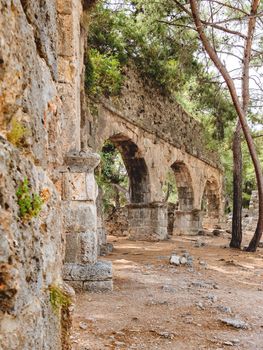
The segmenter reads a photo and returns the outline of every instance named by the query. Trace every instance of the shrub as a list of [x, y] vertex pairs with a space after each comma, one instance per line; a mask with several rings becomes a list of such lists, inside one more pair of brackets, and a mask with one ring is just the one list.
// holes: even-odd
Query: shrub
[[34, 217], [37, 217], [41, 209], [43, 202], [42, 198], [37, 194], [36, 193], [32, 193], [30, 192], [29, 183], [27, 178], [25, 178], [21, 183], [18, 188], [16, 193], [18, 206], [19, 206], [19, 215], [22, 219], [23, 221], [27, 221]]
[[18, 147], [22, 147], [25, 143], [25, 138], [28, 130], [27, 129], [24, 125], [15, 118], [11, 121], [11, 129], [7, 134], [7, 140], [15, 146]]
[[88, 56], [86, 58], [86, 69], [85, 86], [89, 93], [95, 96], [114, 96], [118, 95], [120, 91], [123, 78], [122, 78], [120, 62], [114, 55], [104, 54], [99, 53], [99, 51], [95, 49], [91, 49]]

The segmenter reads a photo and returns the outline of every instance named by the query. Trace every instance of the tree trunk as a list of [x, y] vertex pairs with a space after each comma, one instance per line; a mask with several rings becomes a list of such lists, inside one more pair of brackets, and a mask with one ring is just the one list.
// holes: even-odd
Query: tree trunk
[[238, 121], [236, 129], [234, 133], [232, 150], [233, 152], [233, 206], [232, 229], [232, 238], [230, 243], [230, 247], [240, 249], [242, 240], [242, 161], [241, 138], [241, 126]]
[[243, 108], [244, 104], [249, 97], [248, 81], [249, 69], [249, 62], [251, 55], [251, 49], [255, 26], [257, 10], [259, 6], [260, 0], [253, 0], [251, 6], [251, 15], [249, 19], [248, 32], [246, 39], [244, 54], [244, 66], [242, 79], [243, 81], [242, 93], [243, 97], [243, 107], [241, 104], [233, 81], [229, 73], [224, 65], [211, 45], [204, 31], [203, 25], [200, 19], [198, 8], [198, 4], [196, 0], [190, 0], [191, 10], [197, 31], [206, 51], [226, 82], [228, 88], [235, 108], [239, 118], [253, 164], [255, 171], [257, 183], [259, 200], [259, 208], [257, 229], [246, 251], [255, 251], [260, 241], [263, 230], [263, 176], [261, 166], [246, 118], [246, 112]]
[[120, 208], [120, 196], [119, 189], [115, 186], [114, 185], [115, 197], [115, 208], [118, 209]]

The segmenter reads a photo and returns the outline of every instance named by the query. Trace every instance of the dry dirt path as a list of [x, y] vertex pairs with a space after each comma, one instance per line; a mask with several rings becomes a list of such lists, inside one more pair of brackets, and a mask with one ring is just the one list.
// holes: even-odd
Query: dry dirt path
[[[78, 294], [74, 324], [73, 342], [74, 350], [135, 349], [161, 350], [220, 349], [245, 349], [250, 350], [263, 349], [263, 248], [254, 255], [224, 248], [228, 242], [228, 237], [177, 237], [165, 242], [152, 243], [144, 242], [132, 242], [122, 238], [118, 239], [110, 237], [110, 241], [114, 244], [114, 251], [104, 259], [113, 261], [114, 273], [114, 292]], [[193, 258], [193, 266], [173, 266], [169, 264], [169, 258], [172, 252], [182, 253], [188, 251]], [[238, 329], [222, 323], [221, 319], [233, 319], [246, 322], [248, 329]]]

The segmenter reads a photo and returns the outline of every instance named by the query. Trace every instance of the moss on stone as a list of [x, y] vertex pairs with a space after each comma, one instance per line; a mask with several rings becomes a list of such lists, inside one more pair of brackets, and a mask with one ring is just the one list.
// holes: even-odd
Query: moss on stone
[[59, 286], [55, 285], [51, 285], [49, 288], [50, 297], [50, 301], [53, 311], [57, 314], [60, 312], [61, 308], [65, 308], [69, 307], [72, 303], [71, 299]]

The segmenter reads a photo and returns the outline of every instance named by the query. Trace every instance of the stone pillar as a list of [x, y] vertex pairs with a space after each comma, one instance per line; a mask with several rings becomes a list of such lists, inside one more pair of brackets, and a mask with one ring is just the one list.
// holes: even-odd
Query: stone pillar
[[202, 214], [201, 210], [195, 209], [194, 210], [186, 211], [179, 210], [175, 211], [174, 232], [174, 234], [180, 234], [193, 235], [197, 234], [201, 229], [202, 231]]
[[151, 203], [134, 203], [128, 205], [128, 218], [129, 226], [128, 230], [129, 234], [129, 238], [132, 240], [136, 240], [155, 241], [164, 240], [168, 238], [167, 227], [168, 222], [167, 219], [167, 204], [160, 202], [155, 202]]
[[96, 208], [97, 186], [94, 176], [94, 169], [99, 163], [99, 156], [91, 151], [82, 152], [72, 152], [66, 157], [62, 177], [63, 177], [62, 186], [62, 201], [64, 221], [64, 227], [66, 238], [65, 263], [63, 270], [63, 276], [64, 280], [77, 290], [86, 290], [90, 291], [105, 290], [112, 290], [112, 267], [110, 262], [97, 262], [98, 252], [97, 215]]

